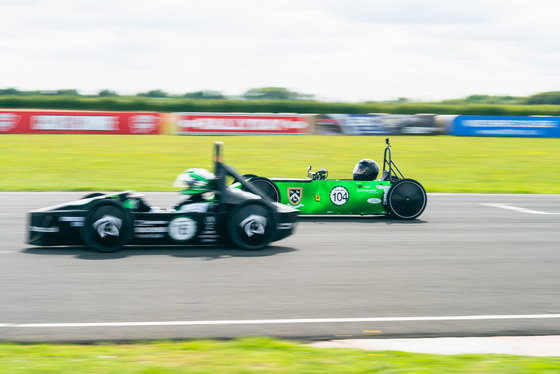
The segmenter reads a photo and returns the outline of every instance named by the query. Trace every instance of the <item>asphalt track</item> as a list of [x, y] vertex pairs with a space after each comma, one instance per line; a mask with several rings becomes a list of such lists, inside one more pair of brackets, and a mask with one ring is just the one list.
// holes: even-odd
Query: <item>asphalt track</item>
[[[39, 248], [25, 244], [26, 215], [29, 210], [82, 197], [83, 193], [0, 193], [0, 341], [94, 341], [152, 339], [226, 338], [257, 335], [310, 340], [484, 336], [560, 335], [560, 195], [429, 194], [428, 208], [418, 220], [401, 221], [380, 217], [306, 217], [299, 222], [296, 234], [262, 251], [251, 252], [228, 248], [131, 247], [115, 254], [101, 254], [82, 247]], [[168, 206], [176, 200], [177, 194], [145, 193], [151, 205]]]

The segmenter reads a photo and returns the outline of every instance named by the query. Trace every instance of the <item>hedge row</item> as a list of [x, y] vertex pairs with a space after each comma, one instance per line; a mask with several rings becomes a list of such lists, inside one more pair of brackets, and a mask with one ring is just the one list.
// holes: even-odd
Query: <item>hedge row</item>
[[491, 115], [507, 115], [522, 116], [539, 115], [560, 116], [560, 105], [492, 105], [488, 104], [468, 105], [429, 103], [351, 103], [280, 100], [276, 101], [244, 100], [209, 100], [174, 98], [116, 97], [107, 98], [91, 97], [56, 96], [2, 96], [0, 100], [0, 108], [11, 109], [43, 109], [117, 111], [189, 112], [243, 112], [258, 113], [262, 112], [277, 113], [312, 113], [316, 114], [329, 113], [354, 114], [376, 113], [407, 114], [429, 113], [436, 114]]

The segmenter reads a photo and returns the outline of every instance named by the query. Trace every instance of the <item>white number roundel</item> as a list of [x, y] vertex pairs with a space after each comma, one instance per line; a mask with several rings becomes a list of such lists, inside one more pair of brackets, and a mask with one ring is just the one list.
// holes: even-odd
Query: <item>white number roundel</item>
[[192, 219], [187, 217], [179, 217], [172, 220], [169, 224], [168, 228], [168, 232], [171, 238], [178, 241], [185, 241], [191, 239], [195, 235], [197, 228], [196, 222]]
[[338, 187], [333, 188], [330, 193], [330, 199], [333, 204], [339, 206], [346, 204], [349, 198], [348, 191], [345, 187], [340, 186], [336, 186]]

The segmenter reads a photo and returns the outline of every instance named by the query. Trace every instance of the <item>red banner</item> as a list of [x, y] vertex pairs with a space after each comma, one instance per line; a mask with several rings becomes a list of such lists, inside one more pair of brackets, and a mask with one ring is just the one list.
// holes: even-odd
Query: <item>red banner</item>
[[312, 116], [295, 114], [252, 114], [218, 113], [174, 113], [174, 133], [177, 134], [307, 134], [311, 133]]
[[96, 112], [74, 111], [22, 111], [0, 110], [0, 133], [58, 133], [93, 134], [160, 134], [163, 123], [163, 114], [148, 112]]

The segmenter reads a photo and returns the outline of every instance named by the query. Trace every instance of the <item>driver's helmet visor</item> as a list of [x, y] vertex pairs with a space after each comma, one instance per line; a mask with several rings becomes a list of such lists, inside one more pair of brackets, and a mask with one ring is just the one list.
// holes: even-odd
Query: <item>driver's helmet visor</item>
[[357, 164], [354, 169], [353, 172], [353, 174], [360, 175], [366, 174], [366, 173], [370, 172], [371, 169], [372, 168], [367, 165], [365, 165]]

